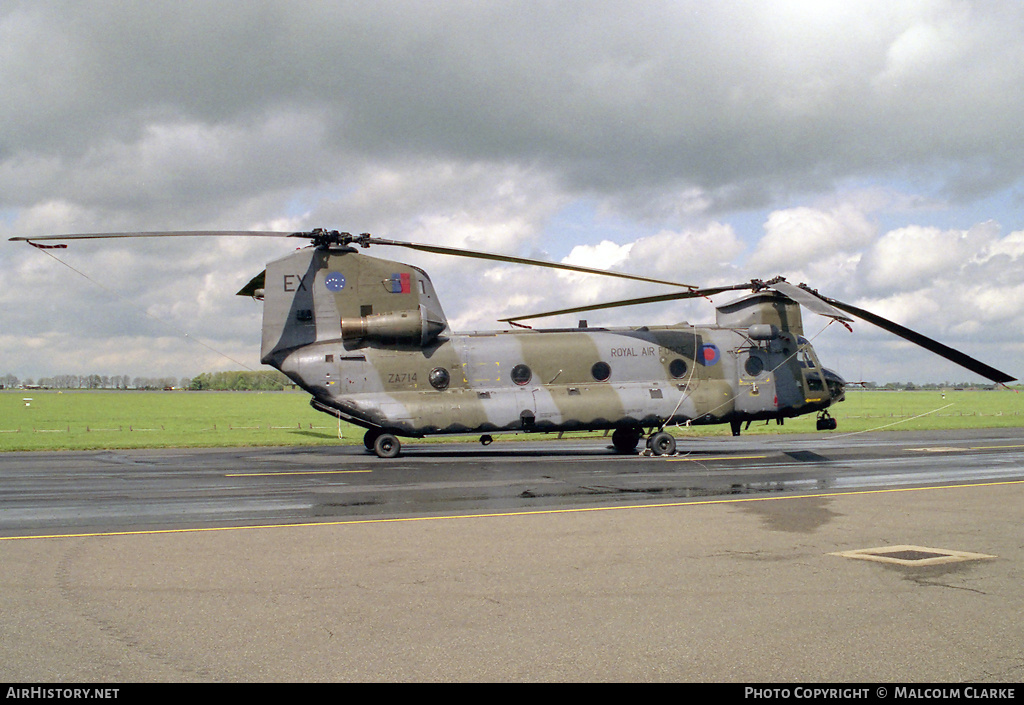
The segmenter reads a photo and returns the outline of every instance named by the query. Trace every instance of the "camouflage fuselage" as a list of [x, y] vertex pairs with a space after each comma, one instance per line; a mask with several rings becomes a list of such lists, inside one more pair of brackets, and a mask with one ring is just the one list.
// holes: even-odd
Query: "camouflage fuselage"
[[407, 265], [368, 257], [347, 249], [304, 249], [267, 266], [262, 359], [285, 373], [313, 396], [314, 407], [365, 427], [408, 436], [438, 434], [660, 427], [672, 423], [704, 424], [790, 417], [826, 408], [839, 397], [798, 329], [751, 337], [750, 327], [680, 325], [626, 329], [523, 330], [452, 334], [426, 273]]
[[[642, 330], [581, 330], [506, 332], [455, 335], [422, 349], [369, 346], [350, 351], [337, 344], [319, 343], [294, 352], [284, 359], [280, 368], [313, 395], [316, 406], [358, 424], [412, 436], [466, 432], [591, 430], [627, 427], [658, 427], [666, 423], [714, 423], [790, 417], [826, 408], [833, 399], [808, 390], [803, 373], [817, 374], [817, 368], [801, 368], [794, 355], [798, 343], [756, 346], [735, 331], [711, 328], [667, 327]], [[448, 381], [445, 389], [434, 388], [430, 380]]]

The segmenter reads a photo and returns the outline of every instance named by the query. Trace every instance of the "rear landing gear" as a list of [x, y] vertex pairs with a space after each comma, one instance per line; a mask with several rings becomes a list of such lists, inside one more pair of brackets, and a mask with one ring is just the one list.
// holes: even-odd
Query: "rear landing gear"
[[379, 458], [393, 458], [399, 455], [401, 448], [400, 442], [394, 435], [382, 432], [380, 429], [368, 429], [364, 435], [363, 443], [366, 450], [374, 452]]
[[374, 451], [378, 457], [386, 459], [394, 458], [398, 456], [401, 449], [401, 445], [398, 439], [393, 435], [386, 433], [382, 433], [376, 439], [374, 443]]
[[612, 442], [615, 449], [621, 453], [631, 453], [635, 451], [642, 434], [642, 430], [638, 428], [618, 428], [612, 434]]

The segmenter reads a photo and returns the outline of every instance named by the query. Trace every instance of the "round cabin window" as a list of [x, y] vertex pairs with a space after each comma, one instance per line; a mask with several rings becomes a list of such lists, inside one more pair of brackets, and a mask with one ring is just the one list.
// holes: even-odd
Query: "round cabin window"
[[610, 366], [607, 362], [599, 361], [593, 365], [591, 370], [592, 376], [596, 381], [606, 381], [610, 378], [611, 370]]
[[511, 379], [516, 385], [523, 386], [529, 383], [532, 378], [532, 373], [529, 367], [524, 364], [519, 364], [511, 369]]
[[687, 374], [687, 366], [684, 360], [677, 358], [672, 360], [669, 366], [669, 373], [675, 378], [681, 378]]
[[440, 391], [442, 391], [448, 388], [450, 381], [450, 375], [446, 368], [439, 367], [431, 370], [428, 376], [429, 382], [431, 386]]

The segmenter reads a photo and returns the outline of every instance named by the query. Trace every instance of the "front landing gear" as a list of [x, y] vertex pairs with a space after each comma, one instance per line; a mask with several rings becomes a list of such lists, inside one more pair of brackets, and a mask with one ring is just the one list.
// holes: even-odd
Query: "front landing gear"
[[836, 430], [837, 426], [837, 422], [827, 411], [822, 410], [817, 417], [816, 428], [818, 431], [829, 430]]
[[653, 455], [658, 456], [675, 454], [676, 450], [676, 439], [670, 433], [663, 431], [659, 431], [651, 436], [648, 440], [647, 445]]

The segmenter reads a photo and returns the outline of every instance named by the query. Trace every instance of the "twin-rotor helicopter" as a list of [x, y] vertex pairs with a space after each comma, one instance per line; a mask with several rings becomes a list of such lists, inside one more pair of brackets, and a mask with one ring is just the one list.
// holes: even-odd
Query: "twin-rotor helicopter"
[[[821, 363], [803, 331], [801, 308], [848, 325], [854, 317], [865, 320], [999, 384], [1016, 379], [952, 348], [877, 315], [778, 278], [707, 288], [607, 270], [317, 229], [309, 232], [196, 231], [85, 234], [11, 238], [45, 248], [40, 242], [129, 237], [254, 236], [309, 239], [310, 245], [272, 262], [237, 293], [263, 301], [261, 362], [279, 370], [310, 395], [313, 408], [366, 429], [363, 445], [382, 459], [400, 455], [401, 439], [450, 434], [477, 435], [486, 446], [494, 433], [559, 433], [569, 431], [606, 431], [618, 453], [634, 453], [644, 438], [651, 455], [673, 455], [677, 440], [666, 429], [675, 425], [729, 424], [735, 436], [745, 424], [816, 414], [819, 431], [837, 428], [828, 408], [844, 399], [846, 381]], [[500, 319], [514, 327], [510, 330], [464, 333], [452, 332], [428, 274], [418, 267], [360, 253], [371, 246], [387, 246], [628, 279], [675, 287], [671, 293]], [[581, 326], [567, 329], [532, 329], [519, 321], [624, 306], [710, 296], [728, 291], [748, 291], [742, 298], [716, 307], [716, 324], [610, 328]]]

